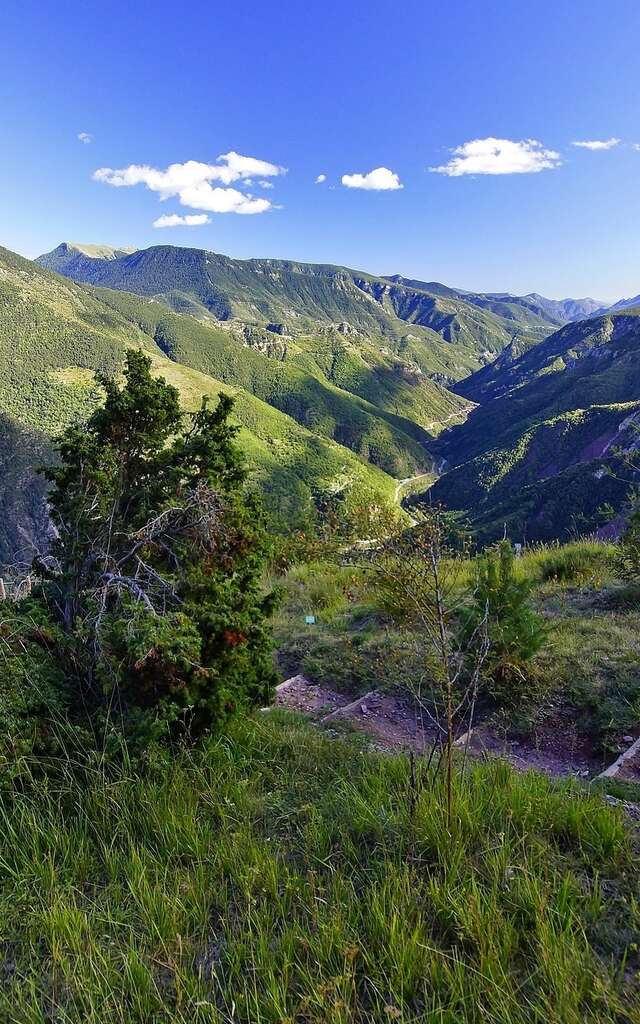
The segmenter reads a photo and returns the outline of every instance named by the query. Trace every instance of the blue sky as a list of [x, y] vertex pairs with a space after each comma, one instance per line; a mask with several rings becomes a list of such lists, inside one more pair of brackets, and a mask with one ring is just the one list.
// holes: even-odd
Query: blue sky
[[[640, 5], [630, 0], [448, 2], [287, 2], [270, 5], [210, 2], [146, 3], [10, 0], [3, 6], [0, 123], [0, 243], [32, 257], [66, 239], [138, 246], [166, 243], [204, 247], [237, 257], [266, 256], [345, 264], [378, 273], [394, 273], [479, 290], [539, 291], [552, 297], [589, 295], [608, 300], [640, 292], [640, 176], [639, 69]], [[206, 221], [195, 226], [152, 227], [159, 218], [177, 216]], [[579, 148], [571, 143], [617, 141], [608, 148]], [[262, 162], [249, 164], [223, 154], [236, 154]], [[518, 167], [525, 173], [481, 173]], [[215, 212], [221, 208], [261, 212]]]

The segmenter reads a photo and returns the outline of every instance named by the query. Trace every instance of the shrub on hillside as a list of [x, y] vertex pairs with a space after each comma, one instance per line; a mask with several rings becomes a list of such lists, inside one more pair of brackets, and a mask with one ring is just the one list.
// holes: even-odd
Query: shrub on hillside
[[463, 616], [461, 647], [473, 650], [476, 636], [486, 631], [489, 643], [483, 669], [490, 691], [502, 703], [513, 704], [537, 688], [537, 679], [531, 668], [531, 661], [547, 640], [548, 628], [542, 618], [532, 607], [529, 600], [533, 584], [529, 580], [516, 578], [514, 556], [510, 543], [505, 539], [496, 547], [488, 551], [478, 559], [477, 573], [470, 606]]
[[0, 602], [0, 787], [20, 775], [24, 762], [58, 751], [58, 739], [53, 721], [65, 714], [68, 698], [64, 674], [54, 652], [66, 644], [64, 635], [37, 601], [26, 599], [18, 604], [7, 601]]
[[524, 557], [533, 570], [538, 569], [542, 581], [547, 582], [556, 581], [562, 583], [572, 583], [578, 585], [593, 583], [597, 584], [610, 571], [612, 546], [598, 541], [579, 541], [562, 546], [558, 545], [536, 549]]
[[636, 507], [629, 517], [627, 526], [620, 539], [615, 559], [615, 570], [620, 579], [633, 584], [640, 584], [640, 507]]
[[174, 388], [150, 375], [150, 361], [141, 352], [128, 352], [124, 387], [103, 376], [106, 400], [83, 427], [69, 427], [58, 444], [59, 465], [45, 472], [51, 482], [50, 505], [57, 536], [50, 555], [36, 564], [41, 580], [36, 599], [66, 640], [56, 648], [68, 689], [71, 714], [122, 723], [129, 738], [141, 746], [166, 737], [195, 738], [218, 728], [237, 709], [266, 702], [275, 681], [268, 622], [273, 600], [261, 592], [261, 576], [269, 545], [259, 506], [244, 490], [245, 473], [229, 419], [232, 401], [222, 395], [215, 410], [205, 406], [186, 422]]

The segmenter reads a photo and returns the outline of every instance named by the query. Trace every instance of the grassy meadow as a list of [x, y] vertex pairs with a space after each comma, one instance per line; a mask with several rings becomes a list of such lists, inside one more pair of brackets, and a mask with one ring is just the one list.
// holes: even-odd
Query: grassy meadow
[[[531, 708], [522, 708], [518, 728], [531, 728], [559, 712], [570, 714], [578, 737], [588, 737], [605, 763], [617, 748], [623, 734], [633, 731], [640, 717], [640, 601], [634, 590], [616, 579], [613, 565], [614, 545], [596, 540], [585, 540], [566, 545], [541, 545], [525, 550], [515, 564], [516, 577], [533, 583], [532, 602], [551, 628], [547, 642], [533, 662], [542, 687], [540, 697]], [[280, 582], [285, 596], [276, 621], [278, 656], [284, 675], [300, 670], [310, 678], [356, 694], [379, 688], [414, 687], [425, 677], [424, 638], [420, 626], [409, 619], [403, 621], [386, 606], [375, 575], [358, 554], [345, 555], [341, 566], [319, 561], [292, 567]], [[473, 585], [475, 562], [467, 558], [456, 568], [456, 584], [462, 601], [465, 590]], [[304, 624], [307, 613], [317, 616], [314, 626]]]
[[0, 862], [2, 920], [0, 1018], [15, 1024], [148, 1024], [232, 1024], [368, 1024], [372, 1022], [499, 1022], [504, 1024], [637, 1022], [640, 1018], [638, 979], [640, 923], [636, 841], [619, 812], [576, 784], [556, 784], [536, 774], [517, 775], [500, 761], [482, 763], [456, 779], [454, 825], [446, 827], [441, 781], [420, 765], [413, 778], [407, 758], [363, 752], [353, 741], [329, 739], [288, 713], [273, 712], [235, 723], [231, 733], [198, 753], [148, 765], [144, 775], [93, 767], [38, 777], [25, 763], [20, 784], [1, 801]]

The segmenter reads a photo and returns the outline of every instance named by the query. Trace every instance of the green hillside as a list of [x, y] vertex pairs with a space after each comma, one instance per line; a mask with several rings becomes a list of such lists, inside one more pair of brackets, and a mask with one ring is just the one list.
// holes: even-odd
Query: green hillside
[[525, 334], [532, 340], [540, 340], [545, 337], [559, 325], [565, 321], [552, 310], [543, 308], [540, 304], [530, 302], [528, 297], [519, 297], [506, 294], [492, 294], [474, 293], [448, 287], [435, 282], [425, 282], [396, 275], [388, 279], [408, 289], [416, 289], [452, 302], [463, 302], [507, 322], [503, 325], [511, 337], [515, 332]]
[[640, 420], [640, 401], [623, 404], [577, 409], [537, 424], [521, 434], [514, 434], [511, 443], [492, 449], [450, 470], [437, 480], [432, 496], [449, 508], [470, 512], [473, 526], [481, 542], [498, 539], [505, 531], [515, 539], [533, 541], [563, 539], [603, 526], [602, 510], [607, 506], [617, 509], [626, 501], [632, 476], [613, 454], [614, 448], [634, 445], [637, 440], [637, 431]]
[[[142, 309], [141, 299], [132, 298], [128, 313], [104, 302], [98, 293], [57, 276], [6, 250], [0, 249], [0, 357], [4, 371], [0, 378], [0, 410], [5, 422], [0, 459], [10, 468], [1, 477], [0, 500], [5, 511], [0, 528], [0, 557], [5, 564], [12, 554], [29, 546], [42, 520], [41, 494], [30, 470], [46, 457], [46, 440], [74, 418], [84, 416], [100, 398], [93, 381], [93, 370], [119, 372], [127, 347], [140, 346], [151, 356], [155, 369], [179, 388], [184, 404], [195, 409], [204, 394], [216, 395], [221, 389], [237, 396], [236, 415], [243, 427], [241, 440], [254, 468], [254, 477], [266, 494], [268, 506], [281, 525], [302, 525], [309, 513], [313, 491], [348, 487], [353, 494], [368, 501], [392, 501], [396, 485], [391, 477], [318, 429], [312, 421], [306, 426], [259, 398], [257, 386], [244, 390], [239, 374], [223, 373], [221, 378], [171, 359], [155, 341]], [[343, 402], [353, 403], [363, 451], [368, 430], [366, 454], [383, 460], [394, 449], [400, 471], [432, 465], [430, 458], [418, 439], [427, 433], [412, 423], [413, 437], [394, 424], [394, 415], [377, 418], [364, 400], [356, 402], [349, 394], [327, 384], [325, 391], [309, 384], [312, 395], [331, 394], [347, 424], [348, 411]], [[250, 364], [257, 380], [272, 364], [268, 357], [236, 345], [240, 354], [261, 360]], [[197, 324], [190, 318], [168, 317], [178, 339], [181, 318], [185, 321], [184, 339]], [[450, 402], [455, 409], [465, 404], [454, 396]]]
[[400, 361], [380, 355], [366, 340], [358, 347], [338, 335], [292, 338], [246, 325], [219, 325], [212, 321], [202, 323], [191, 317], [169, 313], [161, 304], [128, 294], [100, 289], [100, 299], [136, 322], [170, 358], [246, 390], [288, 415], [317, 434], [337, 441], [392, 475], [406, 477], [431, 467], [431, 458], [426, 449], [436, 429], [430, 425], [452, 416], [462, 419], [469, 402], [454, 395]]
[[492, 377], [479, 374], [460, 384], [457, 390], [480, 404], [467, 428], [453, 431], [448, 443], [448, 458], [456, 463], [489, 449], [536, 424], [571, 410], [634, 401], [640, 393], [640, 316], [628, 313], [605, 316], [566, 326], [507, 366], [497, 369]]
[[0, 412], [0, 567], [13, 567], [18, 574], [32, 563], [34, 552], [33, 543], [42, 541], [47, 535], [47, 528], [44, 501], [45, 485], [33, 472], [33, 466], [43, 462], [47, 456], [47, 440], [38, 433], [23, 429], [9, 417]]
[[531, 315], [528, 322], [516, 328], [512, 320], [468, 302], [458, 293], [438, 287], [432, 293], [418, 281], [419, 287], [333, 265], [306, 264], [272, 259], [242, 261], [199, 249], [158, 246], [117, 257], [99, 258], [87, 247], [64, 243], [39, 259], [40, 264], [80, 281], [161, 299], [173, 310], [222, 321], [237, 319], [253, 324], [279, 323], [295, 334], [317, 333], [318, 327], [332, 326], [363, 335], [397, 354], [409, 354], [425, 373], [447, 381], [459, 380], [492, 358], [513, 338], [514, 330], [522, 330], [533, 340], [539, 340], [552, 330], [556, 322]]
[[389, 280], [406, 286], [453, 299], [459, 299], [490, 311], [496, 315], [529, 327], [534, 334], [537, 330], [543, 334], [548, 333], [549, 325], [556, 326], [584, 319], [599, 311], [603, 312], [603, 303], [590, 298], [553, 300], [535, 293], [519, 296], [508, 293], [478, 293], [448, 287], [436, 282], [424, 282], [394, 274]]
[[[437, 465], [441, 473], [429, 496], [469, 515], [482, 541], [502, 534], [506, 522], [522, 537], [549, 539], [596, 525], [603, 505], [621, 506], [630, 481], [613, 482], [608, 470], [612, 447], [633, 444], [640, 383], [640, 317], [631, 310], [594, 316], [595, 300], [549, 300], [539, 295], [480, 294], [398, 276], [386, 278], [334, 266], [261, 259], [242, 261], [198, 249], [158, 246], [139, 251], [64, 243], [33, 265], [4, 251], [0, 263], [1, 338], [7, 370], [0, 381], [0, 410], [19, 434], [7, 434], [4, 451], [28, 450], [32, 431], [45, 439], [99, 400], [91, 374], [98, 368], [117, 373], [128, 345], [142, 346], [193, 408], [203, 394], [226, 390], [239, 397], [236, 409], [255, 476], [280, 527], [301, 525], [308, 518], [314, 492], [335, 489], [384, 502], [404, 494], [406, 506], [425, 499], [410, 482], [398, 490], [395, 481], [434, 480]], [[5, 549], [16, 550], [15, 515], [5, 517]]]
[[638, 398], [640, 394], [640, 317], [626, 311], [565, 326], [542, 343], [524, 352], [519, 358], [500, 360], [460, 384], [457, 390], [479, 403], [465, 424], [453, 428], [441, 442], [441, 451], [453, 468], [438, 481], [431, 494], [451, 508], [468, 510], [482, 537], [500, 536], [507, 521], [532, 540], [566, 536], [568, 530], [596, 528], [599, 508], [608, 503], [617, 509], [626, 497], [633, 474], [626, 471], [611, 479], [608, 470], [616, 449], [630, 449], [637, 446]]

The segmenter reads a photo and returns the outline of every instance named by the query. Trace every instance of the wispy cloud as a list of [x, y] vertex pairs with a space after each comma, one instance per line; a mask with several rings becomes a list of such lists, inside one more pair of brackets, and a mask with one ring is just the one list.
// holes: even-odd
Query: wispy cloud
[[343, 185], [348, 188], [370, 190], [397, 190], [403, 188], [398, 175], [387, 168], [383, 167], [379, 167], [365, 174], [360, 173], [348, 174], [343, 175], [341, 180]]
[[210, 223], [210, 216], [204, 214], [183, 215], [173, 214], [161, 216], [154, 221], [152, 226], [155, 228], [169, 228], [181, 226], [198, 226]]
[[606, 140], [595, 140], [573, 141], [572, 145], [576, 147], [583, 148], [594, 151], [611, 149], [619, 144], [621, 140], [616, 137], [612, 137]]
[[94, 136], [90, 133], [82, 131], [77, 134], [77, 140], [84, 144], [89, 144], [93, 142]]
[[315, 184], [320, 184], [324, 183], [327, 179], [327, 178], [326, 174], [322, 173], [317, 176], [315, 180]]
[[523, 173], [536, 173], [559, 166], [561, 162], [560, 153], [546, 148], [539, 141], [532, 139], [518, 141], [489, 137], [469, 141], [453, 149], [451, 158], [446, 164], [429, 168], [430, 172], [444, 174], [453, 177], [467, 175], [505, 175]]
[[[247, 183], [256, 174], [266, 179], [287, 173], [285, 168], [256, 158], [243, 156], [232, 151], [220, 156], [216, 164], [209, 164], [191, 160], [184, 163], [175, 163], [163, 170], [146, 165], [132, 165], [119, 169], [104, 167], [94, 171], [94, 180], [116, 187], [131, 187], [141, 184], [159, 195], [161, 202], [176, 196], [184, 207], [215, 213], [255, 214], [265, 212], [273, 207], [266, 198], [256, 198], [250, 194], [228, 186], [233, 182]], [[214, 186], [212, 182], [221, 183]]]
[[274, 183], [268, 180], [262, 179], [258, 181], [258, 184], [261, 188], [269, 190], [274, 188]]

